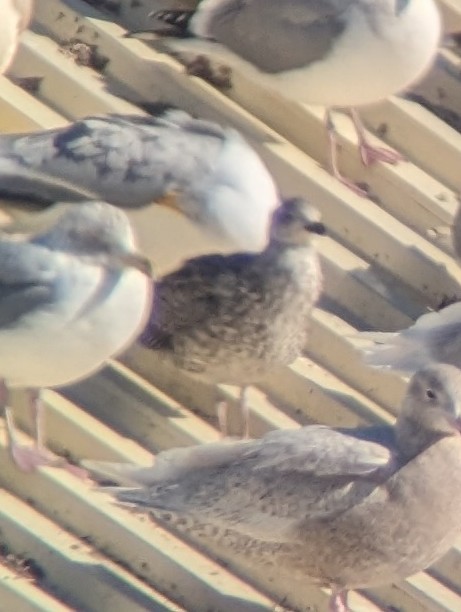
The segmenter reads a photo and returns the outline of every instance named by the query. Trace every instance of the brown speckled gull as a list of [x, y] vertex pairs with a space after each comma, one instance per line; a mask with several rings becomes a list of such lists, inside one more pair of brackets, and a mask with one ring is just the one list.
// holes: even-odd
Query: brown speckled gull
[[118, 500], [143, 508], [183, 533], [200, 534], [203, 525], [209, 525], [208, 536], [222, 546], [230, 548], [254, 564], [275, 568], [286, 580], [286, 594], [290, 594], [290, 583], [300, 574], [332, 588], [330, 609], [337, 612], [347, 610], [347, 591], [399, 581], [429, 566], [447, 551], [461, 532], [461, 371], [449, 365], [434, 365], [418, 372], [411, 380], [395, 427], [379, 426], [357, 429], [334, 429], [317, 425], [291, 430], [275, 430], [259, 440], [229, 441], [196, 447], [166, 451], [156, 456], [154, 467], [141, 469], [119, 464], [86, 462], [86, 467], [131, 488], [110, 489]]
[[[208, 382], [242, 385], [241, 406], [246, 416], [244, 386], [257, 382], [275, 365], [289, 364], [299, 356], [305, 345], [308, 333], [309, 315], [321, 291], [321, 272], [312, 237], [325, 231], [317, 209], [303, 199], [293, 198], [285, 202], [273, 215], [270, 242], [261, 254], [241, 253], [226, 256], [214, 255], [195, 258], [188, 261], [178, 270], [164, 277], [156, 284], [151, 317], [141, 339], [143, 345], [162, 354], [179, 368]], [[247, 432], [248, 422], [246, 417], [245, 427]]]

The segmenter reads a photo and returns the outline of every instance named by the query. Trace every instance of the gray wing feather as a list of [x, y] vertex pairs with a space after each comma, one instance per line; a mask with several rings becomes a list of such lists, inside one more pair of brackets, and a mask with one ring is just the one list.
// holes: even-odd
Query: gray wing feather
[[299, 68], [322, 59], [330, 51], [335, 40], [342, 32], [345, 26], [345, 12], [355, 0], [346, 0], [339, 2], [331, 0], [264, 0], [226, 0], [213, 7], [207, 20], [207, 32], [210, 37], [223, 44], [264, 71], [275, 73], [281, 71]]
[[[78, 121], [63, 129], [45, 131], [27, 135], [7, 135], [0, 137], [0, 194], [30, 197], [50, 201], [57, 196], [67, 200], [66, 191], [59, 188], [68, 184], [71, 200], [78, 199], [78, 191], [91, 192], [102, 199], [121, 206], [138, 206], [147, 204], [174, 191], [187, 191], [204, 182], [213, 169], [213, 164], [227, 136], [227, 131], [205, 121], [195, 120], [180, 113], [172, 113], [164, 119], [130, 116], [92, 117]], [[32, 172], [41, 173], [50, 180], [43, 178], [42, 185], [36, 184]], [[59, 185], [52, 189], [54, 177]]]
[[461, 306], [459, 302], [450, 305], [439, 311], [424, 314], [410, 327], [397, 333], [375, 332], [363, 332], [358, 334], [359, 338], [376, 343], [364, 348], [366, 362], [373, 366], [388, 368], [405, 372], [414, 372], [420, 368], [432, 362], [439, 362], [448, 363], [461, 367]]
[[393, 454], [390, 449], [361, 437], [355, 437], [352, 429], [348, 434], [320, 426], [313, 426], [294, 431], [276, 431], [259, 441], [222, 448], [225, 461], [221, 462], [215, 453], [209, 465], [198, 465], [193, 459], [191, 450], [187, 459], [191, 467], [180, 470], [177, 463], [170, 479], [162, 472], [160, 483], [150, 487], [122, 491], [116, 496], [119, 500], [145, 506], [158, 513], [164, 510], [218, 525], [223, 528], [231, 528], [250, 536], [271, 541], [286, 541], [294, 536], [296, 526], [302, 521], [316, 521], [345, 511], [369, 495], [381, 478], [380, 471], [392, 465]]
[[266, 444], [257, 451], [258, 462], [253, 469], [258, 470], [270, 469], [282, 474], [288, 472], [312, 473], [315, 477], [358, 476], [370, 474], [387, 464], [391, 457], [391, 451], [380, 444], [366, 440], [359, 443], [356, 437], [324, 426], [313, 426], [292, 432], [290, 436], [286, 436], [284, 431], [276, 431], [269, 434], [266, 438]]
[[56, 272], [50, 264], [49, 254], [34, 245], [12, 242], [0, 242], [0, 329], [10, 327], [17, 323], [21, 318], [37, 308], [43, 307], [52, 302], [55, 292]]
[[79, 185], [67, 181], [61, 177], [48, 175], [34, 168], [21, 166], [17, 159], [0, 157], [0, 175], [1, 179], [0, 190], [0, 196], [10, 200], [28, 200], [27, 204], [37, 204], [41, 205], [58, 202], [76, 202], [93, 199], [97, 199], [96, 194], [85, 187], [83, 183]]

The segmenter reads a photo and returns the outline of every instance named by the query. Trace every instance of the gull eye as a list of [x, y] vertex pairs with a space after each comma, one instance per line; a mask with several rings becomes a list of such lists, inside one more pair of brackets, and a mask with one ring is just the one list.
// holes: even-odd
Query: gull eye
[[425, 394], [427, 399], [432, 400], [436, 399], [436, 395], [432, 389], [428, 388], [427, 390], [426, 388]]
[[287, 212], [283, 215], [282, 220], [284, 225], [290, 225], [294, 223], [296, 219], [295, 215], [294, 214], [290, 212]]

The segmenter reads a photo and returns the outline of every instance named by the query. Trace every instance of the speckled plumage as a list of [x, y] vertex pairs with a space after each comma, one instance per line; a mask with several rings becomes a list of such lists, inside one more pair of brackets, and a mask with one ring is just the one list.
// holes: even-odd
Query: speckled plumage
[[227, 256], [212, 255], [189, 260], [179, 270], [164, 277], [157, 283], [150, 322], [141, 337], [142, 345], [161, 352], [177, 366], [210, 382], [244, 385], [258, 381], [272, 365], [291, 363], [301, 352], [307, 339], [310, 312], [319, 295], [321, 287], [321, 274], [317, 255], [311, 240], [312, 232], [322, 233], [324, 229], [314, 208], [303, 200], [295, 199], [286, 202], [274, 215], [271, 240], [267, 248], [260, 254], [241, 253]]
[[420, 371], [411, 380], [395, 428], [384, 426], [356, 429], [332, 429], [321, 426], [311, 426], [292, 431], [271, 432], [260, 440], [238, 441], [167, 451], [158, 455], [152, 468], [138, 468], [87, 461], [87, 467], [126, 485], [137, 488], [112, 490], [117, 499], [144, 508], [182, 532], [203, 536], [254, 563], [275, 568], [286, 577], [288, 595], [291, 577], [309, 577], [334, 589], [330, 609], [339, 611], [346, 600], [346, 590], [353, 588], [364, 588], [398, 581], [429, 566], [447, 551], [461, 531], [461, 371], [449, 365], [435, 365]]

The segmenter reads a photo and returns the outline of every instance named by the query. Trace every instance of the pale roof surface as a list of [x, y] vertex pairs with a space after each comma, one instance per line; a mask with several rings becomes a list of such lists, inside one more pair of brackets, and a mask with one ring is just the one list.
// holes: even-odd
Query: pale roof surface
[[[166, 4], [126, 0], [98, 2], [38, 0], [32, 30], [26, 31], [10, 74], [15, 77], [42, 77], [37, 94], [28, 94], [5, 77], [0, 77], [0, 132], [14, 132], [55, 127], [82, 116], [111, 112], [127, 113], [143, 111], [114, 94], [122, 94], [136, 102], [169, 102], [201, 117], [224, 122], [240, 130], [257, 147], [286, 195], [305, 195], [319, 207], [331, 234], [319, 243], [325, 277], [325, 303], [335, 314], [316, 309], [307, 356], [271, 377], [267, 384], [252, 391], [251, 431], [256, 436], [273, 427], [288, 427], [311, 420], [338, 426], [389, 421], [404, 391], [403, 380], [366, 369], [348, 336], [358, 329], [398, 330], [447, 297], [461, 296], [461, 271], [450, 253], [427, 240], [427, 229], [450, 223], [457, 206], [456, 191], [460, 189], [461, 135], [428, 110], [408, 100], [397, 97], [363, 113], [366, 122], [406, 155], [409, 161], [396, 167], [378, 165], [369, 171], [362, 168], [353, 141], [354, 132], [346, 117], [337, 116], [343, 147], [340, 164], [346, 175], [368, 183], [379, 204], [356, 196], [337, 184], [323, 168], [327, 152], [322, 109], [301, 107], [266, 95], [242, 75], [227, 98], [200, 80], [186, 76], [181, 66], [165, 52], [167, 42], [155, 49], [141, 41], [122, 38], [124, 27], [141, 27], [148, 11]], [[149, 522], [146, 517], [133, 515], [65, 473], [48, 470], [37, 476], [22, 475], [7, 459], [4, 433], [0, 437], [2, 502], [0, 508], [0, 611], [129, 610], [258, 611], [279, 609], [278, 584], [269, 584], [251, 568], [242, 568], [240, 576], [217, 564], [209, 555]], [[91, 379], [62, 393], [46, 392], [48, 439], [58, 442], [77, 458], [149, 463], [151, 451], [218, 439], [213, 392], [191, 381], [134, 350]], [[397, 586], [389, 586], [351, 597], [352, 609], [371, 611], [389, 609], [424, 611], [461, 610], [461, 541], [430, 573], [422, 573]], [[172, 269], [183, 257], [210, 250], [211, 245], [199, 244], [197, 232], [174, 220], [181, 253], [171, 238], [172, 213], [147, 209], [130, 212], [144, 250], [150, 254], [159, 273]], [[441, 51], [435, 68], [415, 93], [456, 113], [461, 111], [460, 56], [453, 49]], [[104, 67], [103, 75], [93, 68], [76, 64], [68, 49], [71, 38], [97, 46], [96, 67]], [[327, 593], [309, 585], [293, 595], [292, 606], [326, 606]], [[461, 26], [461, 0], [443, 0], [449, 30]], [[25, 399], [18, 393], [15, 412], [19, 421], [28, 413]], [[117, 12], [99, 12], [95, 5], [118, 8]], [[84, 60], [89, 48], [72, 46]], [[231, 401], [237, 397], [235, 389], [226, 389]]]

